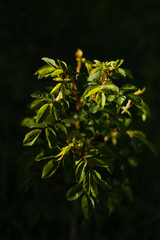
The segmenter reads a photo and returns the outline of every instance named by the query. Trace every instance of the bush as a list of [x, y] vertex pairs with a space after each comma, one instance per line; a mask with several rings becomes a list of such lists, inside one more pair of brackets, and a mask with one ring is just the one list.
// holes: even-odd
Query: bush
[[129, 173], [131, 168], [137, 166], [138, 162], [138, 155], [142, 150], [145, 144], [156, 154], [153, 146], [147, 139], [145, 134], [140, 130], [134, 129], [134, 125], [137, 116], [141, 116], [143, 123], [150, 114], [149, 108], [140, 95], [145, 91], [145, 88], [141, 90], [131, 83], [126, 82], [129, 80], [133, 82], [133, 77], [130, 71], [121, 67], [123, 60], [121, 59], [114, 61], [101, 62], [97, 60], [89, 61], [84, 58], [82, 50], [78, 49], [76, 53], [77, 68], [68, 65], [63, 61], [57, 60], [57, 62], [52, 59], [45, 57], [41, 59], [47, 64], [42, 67], [34, 74], [38, 76], [38, 79], [47, 78], [51, 80], [51, 86], [42, 91], [35, 92], [31, 94], [34, 99], [30, 106], [34, 113], [33, 118], [25, 118], [22, 123], [31, 130], [26, 134], [23, 143], [24, 146], [32, 146], [35, 150], [35, 160], [39, 165], [43, 167], [42, 174], [42, 178], [46, 178], [61, 179], [68, 190], [66, 194], [67, 200], [73, 201], [81, 197], [81, 203], [84, 216], [88, 219], [93, 212], [97, 204], [103, 204], [109, 214], [126, 198], [133, 200], [133, 195], [130, 186]]

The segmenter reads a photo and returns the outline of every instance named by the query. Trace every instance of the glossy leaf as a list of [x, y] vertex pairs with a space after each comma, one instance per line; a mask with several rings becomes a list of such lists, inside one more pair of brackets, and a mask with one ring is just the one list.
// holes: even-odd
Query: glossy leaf
[[101, 71], [96, 71], [95, 73], [89, 76], [88, 81], [100, 80], [102, 74]]
[[51, 95], [53, 93], [61, 87], [62, 83], [58, 83], [52, 90], [50, 93]]
[[[147, 140], [146, 135], [142, 132], [138, 130], [129, 130], [126, 132], [130, 137], [131, 138], [138, 138], [143, 144], [147, 145], [150, 149], [155, 155], [156, 156], [157, 156], [157, 152], [155, 148], [152, 143]], [[132, 144], [133, 146], [133, 142], [132, 140]]]
[[55, 69], [55, 67], [53, 66], [46, 65], [42, 67], [34, 74], [37, 75], [38, 75], [38, 79], [40, 79], [44, 77], [45, 78], [50, 76], [51, 74]]
[[57, 161], [60, 161], [69, 151], [74, 145], [75, 144], [71, 143], [65, 147], [62, 148], [60, 153], [55, 156], [55, 158], [58, 158]]
[[67, 64], [63, 61], [59, 60], [57, 60], [59, 64], [63, 70], [64, 72], [67, 68]]
[[98, 194], [98, 190], [97, 183], [92, 173], [91, 175], [90, 182], [91, 188], [91, 192], [94, 198], [95, 197], [96, 198]]
[[41, 91], [38, 91], [33, 93], [32, 92], [31, 97], [34, 98], [43, 99], [44, 101], [44, 98], [48, 99], [49, 97], [49, 93], [47, 92], [42, 91], [44, 92]]
[[125, 70], [121, 68], [118, 68], [117, 70], [120, 75], [125, 78], [127, 75]]
[[49, 104], [45, 104], [38, 110], [37, 115], [36, 121], [37, 123], [42, 122], [45, 120], [48, 115], [50, 111], [50, 105]]
[[87, 93], [84, 97], [85, 98], [86, 98], [100, 91], [101, 89], [101, 87], [97, 87], [95, 88], [94, 88]]
[[125, 59], [117, 59], [115, 63], [115, 67], [117, 67], [117, 68], [121, 66], [123, 64], [124, 60]]
[[26, 146], [32, 146], [35, 142], [41, 133], [41, 130], [39, 129], [35, 129], [26, 134], [24, 140], [23, 141], [23, 145]]
[[71, 201], [75, 200], [81, 196], [83, 192], [83, 189], [81, 184], [77, 184], [75, 185], [69, 189], [66, 195], [67, 200]]
[[108, 182], [102, 179], [100, 173], [95, 170], [92, 170], [92, 175], [97, 183], [97, 184], [107, 187], [109, 186]]
[[106, 160], [102, 159], [94, 158], [92, 158], [89, 160], [92, 165], [94, 166], [98, 166], [103, 167], [109, 169], [109, 165]]
[[[81, 202], [82, 210], [85, 218], [88, 219], [89, 219], [89, 218], [91, 215], [93, 207], [94, 202], [92, 198], [89, 197], [86, 195], [84, 195]], [[91, 198], [92, 199], [92, 203], [91, 200]]]
[[121, 87], [121, 91], [125, 92], [132, 91], [136, 91], [137, 89], [137, 87], [132, 84], [128, 83], [130, 84], [125, 84], [125, 85]]
[[85, 175], [85, 171], [87, 164], [87, 162], [83, 161], [81, 161], [78, 165], [76, 169], [75, 175], [76, 177], [77, 182], [79, 182], [79, 183], [83, 181]]
[[52, 149], [56, 144], [56, 134], [52, 128], [46, 128], [45, 131], [46, 136], [48, 143], [49, 148]]
[[59, 132], [59, 131], [66, 135], [67, 135], [67, 131], [66, 127], [62, 124], [60, 123], [56, 123], [54, 126], [57, 131]]
[[42, 60], [44, 61], [49, 65], [55, 67], [57, 67], [55, 60], [52, 59], [47, 57], [43, 57]]
[[137, 95], [133, 94], [135, 93], [129, 93], [131, 94], [127, 94], [128, 98], [137, 106], [142, 106], [143, 105], [143, 101], [141, 97]]
[[[39, 162], [40, 161], [53, 159], [54, 157], [53, 153], [54, 155], [53, 151], [52, 153], [50, 149], [50, 151], [46, 150], [48, 151], [43, 151], [38, 154], [35, 158], [36, 159], [34, 160]], [[55, 148], [54, 151], [56, 150]]]
[[56, 69], [51, 75], [51, 77], [57, 76], [63, 73], [63, 70], [61, 69]]
[[119, 92], [119, 88], [114, 84], [110, 82], [106, 81], [105, 84], [102, 85], [101, 88], [104, 92], [108, 93], [108, 91], [117, 92]]
[[59, 162], [56, 161], [52, 159], [53, 160], [51, 160], [46, 164], [44, 165], [42, 173], [42, 178], [44, 178], [51, 177], [56, 171], [59, 166]]
[[85, 192], [86, 192], [89, 196], [91, 188], [91, 182], [90, 184], [91, 178], [91, 173], [89, 172], [87, 172], [84, 178], [83, 183], [83, 188]]

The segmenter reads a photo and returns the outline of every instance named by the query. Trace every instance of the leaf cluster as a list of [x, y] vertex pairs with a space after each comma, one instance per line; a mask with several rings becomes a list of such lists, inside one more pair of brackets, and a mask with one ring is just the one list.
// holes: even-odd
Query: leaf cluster
[[35, 92], [31, 94], [33, 100], [29, 107], [34, 110], [35, 115], [30, 118], [25, 118], [21, 124], [29, 128], [29, 132], [25, 136], [23, 143], [24, 146], [38, 146], [39, 152], [37, 156], [34, 156], [35, 160], [40, 163], [43, 168], [42, 173], [42, 178], [52, 177], [55, 173], [60, 176], [64, 176], [64, 181], [68, 189], [66, 196], [67, 200], [72, 201], [81, 198], [81, 205], [85, 218], [89, 218], [98, 204], [102, 201], [106, 202], [106, 208], [109, 214], [113, 212], [117, 205], [126, 197], [133, 201], [133, 197], [129, 183], [128, 168], [137, 166], [137, 156], [142, 150], [145, 144], [156, 154], [155, 150], [142, 131], [133, 128], [134, 115], [141, 116], [143, 122], [150, 114], [149, 108], [141, 96], [145, 89], [139, 90], [133, 83], [134, 81], [131, 73], [128, 69], [122, 68], [123, 60], [101, 62], [96, 59], [92, 62], [85, 59], [81, 50], [76, 51], [77, 69], [67, 65], [64, 61], [56, 60], [45, 57], [42, 59], [46, 64], [35, 73], [39, 79], [46, 78], [50, 78], [52, 85], [43, 92]]

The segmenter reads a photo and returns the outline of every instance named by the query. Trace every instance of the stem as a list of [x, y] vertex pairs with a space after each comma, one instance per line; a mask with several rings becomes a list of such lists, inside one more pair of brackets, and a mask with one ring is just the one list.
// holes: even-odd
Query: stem
[[100, 82], [103, 82], [103, 75], [104, 71], [102, 69], [102, 74], [100, 80]]
[[[74, 93], [72, 89], [65, 83], [67, 82], [64, 82], [65, 85], [67, 89], [69, 89], [72, 94], [76, 99], [78, 102], [78, 97], [77, 93]], [[76, 91], [77, 87], [76, 90], [73, 83], [73, 85], [73, 86]]]
[[71, 222], [70, 234], [70, 238], [68, 239], [73, 240], [77, 239], [76, 238], [77, 230], [77, 219], [78, 205], [78, 200], [75, 200], [73, 204], [73, 213], [74, 211], [73, 215], [74, 214], [72, 219]]
[[86, 163], [87, 161], [87, 160], [85, 156], [83, 157], [85, 161]]
[[120, 105], [117, 110], [117, 114], [119, 114], [121, 107]]
[[[127, 111], [133, 104], [130, 99], [129, 101], [128, 99], [128, 102], [126, 106]], [[121, 114], [124, 114], [125, 111], [123, 110]]]

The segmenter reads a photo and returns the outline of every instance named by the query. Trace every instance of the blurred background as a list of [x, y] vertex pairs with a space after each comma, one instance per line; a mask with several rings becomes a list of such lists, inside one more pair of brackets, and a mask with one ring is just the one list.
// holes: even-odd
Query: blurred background
[[91, 60], [96, 59], [103, 61], [112, 60], [119, 58], [125, 59], [125, 67], [130, 69], [134, 76], [135, 85], [141, 87], [146, 86], [147, 90], [144, 95], [145, 100], [151, 108], [151, 118], [144, 124], [143, 128], [149, 139], [156, 146], [158, 153], [160, 148], [160, 127], [159, 123], [160, 115], [160, 13], [160, 0], [113, 1], [109, 0], [102, 0], [96, 1], [92, 0], [70, 1], [60, 0], [56, 1], [52, 0], [19, 0], [13, 1], [1, 0], [0, 5], [0, 72], [1, 76], [0, 83], [1, 109], [0, 124], [0, 233], [0, 240], [12, 240], [16, 239], [31, 240], [72, 239], [75, 234], [75, 239], [110, 240], [123, 240], [128, 239], [160, 240], [160, 164], [159, 157], [155, 158], [146, 148], [140, 159], [139, 166], [134, 169], [131, 178], [132, 187], [135, 197], [135, 201], [118, 209], [110, 218], [101, 210], [97, 212], [97, 217], [90, 222], [82, 222], [82, 212], [78, 212], [76, 234], [73, 233], [75, 218], [72, 204], [65, 201], [65, 191], [49, 180], [41, 180], [40, 176], [41, 172], [32, 160], [28, 151], [22, 147], [22, 141], [26, 130], [20, 126], [22, 119], [30, 114], [27, 107], [31, 100], [30, 95], [32, 91], [42, 88], [46, 83], [42, 80], [37, 80], [33, 73], [43, 64], [40, 57], [48, 57], [63, 60], [71, 64], [75, 64], [75, 52], [78, 47], [82, 49], [86, 58]]

